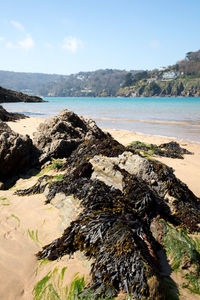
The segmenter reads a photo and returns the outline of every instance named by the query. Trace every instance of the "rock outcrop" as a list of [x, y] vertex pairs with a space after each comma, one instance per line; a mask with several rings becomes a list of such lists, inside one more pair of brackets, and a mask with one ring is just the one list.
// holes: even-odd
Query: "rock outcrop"
[[14, 113], [10, 113], [7, 111], [0, 105], [0, 121], [5, 121], [3, 122], [11, 121], [15, 121], [21, 119], [28, 118], [28, 116], [23, 115], [25, 114]]
[[109, 135], [105, 134], [96, 126], [94, 122], [85, 120], [69, 111], [63, 111], [60, 115], [40, 126], [39, 132], [35, 136], [35, 143], [42, 152], [41, 158], [44, 161], [53, 157], [68, 157], [64, 166], [65, 174], [59, 182], [48, 175], [42, 176], [32, 188], [17, 191], [18, 195], [46, 192], [46, 202], [57, 203], [59, 196], [63, 198], [72, 197], [79, 203], [80, 213], [76, 217], [67, 227], [62, 236], [43, 248], [36, 256], [40, 259], [46, 258], [50, 260], [55, 260], [67, 254], [70, 255], [79, 250], [92, 260], [90, 289], [94, 291], [95, 295], [103, 295], [107, 297], [116, 296], [121, 290], [130, 295], [132, 299], [168, 299], [161, 287], [162, 275], [158, 252], [162, 247], [155, 239], [151, 231], [151, 224], [156, 218], [180, 227], [186, 227], [191, 233], [199, 230], [200, 210], [200, 200], [190, 191], [186, 185], [176, 178], [172, 169], [156, 161], [147, 159], [137, 154], [129, 152]]
[[39, 97], [35, 96], [30, 96], [26, 94], [19, 92], [15, 92], [17, 91], [10, 90], [0, 87], [0, 103], [20, 102], [46, 102], [46, 101]]
[[28, 135], [24, 136], [18, 134], [11, 130], [11, 129], [5, 122], [0, 122], [0, 177], [0, 181], [4, 183], [13, 179], [20, 174], [27, 168], [33, 166], [34, 163], [36, 163], [37, 151], [33, 145], [32, 141]]
[[83, 142], [92, 138], [104, 138], [109, 135], [104, 133], [101, 129], [97, 127], [95, 122], [90, 119], [85, 119], [68, 110], [63, 110], [60, 114], [47, 120], [43, 123], [41, 123], [36, 133], [34, 133], [34, 138], [33, 140], [35, 145], [41, 152], [40, 160], [42, 164], [43, 163], [53, 158], [58, 158], [69, 157], [72, 152]]

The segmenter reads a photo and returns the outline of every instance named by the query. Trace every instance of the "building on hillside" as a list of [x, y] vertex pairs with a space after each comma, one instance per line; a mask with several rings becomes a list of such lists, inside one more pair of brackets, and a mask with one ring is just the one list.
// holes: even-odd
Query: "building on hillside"
[[165, 72], [162, 77], [163, 80], [172, 80], [177, 78], [179, 74], [173, 71], [167, 71], [169, 72]]

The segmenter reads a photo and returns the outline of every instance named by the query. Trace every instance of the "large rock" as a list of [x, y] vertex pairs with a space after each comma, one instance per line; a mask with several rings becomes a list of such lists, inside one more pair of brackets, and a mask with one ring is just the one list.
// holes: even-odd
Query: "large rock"
[[5, 122], [10, 121], [15, 121], [21, 119], [28, 118], [28, 116], [23, 115], [25, 114], [14, 113], [10, 113], [7, 111], [0, 105], [0, 120]]
[[36, 133], [34, 133], [34, 143], [37, 148], [41, 151], [41, 155], [40, 159], [41, 163], [43, 163], [52, 158], [60, 158], [67, 157], [83, 142], [92, 138], [101, 138], [107, 136], [101, 129], [97, 127], [96, 123], [90, 119], [85, 119], [81, 116], [79, 116], [72, 112], [68, 110], [63, 110], [60, 114], [47, 120], [43, 123], [41, 123]]
[[[57, 180], [51, 176], [46, 175], [40, 178], [34, 186], [25, 190], [16, 191], [19, 196], [44, 192], [46, 196], [46, 203], [50, 202], [62, 208], [62, 213], [67, 216], [66, 221], [66, 228], [61, 237], [56, 239], [44, 247], [36, 256], [40, 259], [55, 260], [65, 255], [72, 255], [78, 251], [83, 252], [92, 263], [91, 272], [91, 287], [96, 295], [101, 294], [108, 297], [114, 297], [121, 291], [131, 295], [131, 299], [170, 299], [165, 296], [162, 287], [162, 271], [158, 250], [162, 249], [162, 245], [158, 245], [151, 231], [151, 224], [155, 219], [188, 228], [190, 232], [196, 231], [200, 220], [199, 199], [188, 189], [186, 185], [176, 178], [172, 169], [156, 161], [146, 159], [125, 150], [123, 146], [109, 136], [102, 138], [93, 138], [82, 143], [71, 154], [66, 161], [66, 173], [61, 180]], [[74, 210], [71, 204], [71, 199], [75, 200], [77, 206]], [[68, 217], [69, 212], [73, 219], [70, 224]], [[71, 206], [68, 211], [67, 205]], [[64, 212], [66, 207], [68, 213]]]
[[4, 183], [11, 180], [16, 176], [17, 176], [23, 171], [27, 168], [33, 165], [36, 161], [36, 155], [37, 151], [33, 145], [32, 141], [28, 135], [24, 136], [18, 134], [11, 130], [11, 128], [6, 124], [0, 121], [0, 181]]
[[93, 171], [92, 178], [103, 181], [107, 185], [123, 190], [123, 175], [122, 170], [124, 170], [130, 174], [136, 176], [140, 181], [144, 181], [164, 202], [166, 208], [168, 207], [172, 215], [176, 217], [177, 221], [188, 228], [191, 231], [200, 230], [200, 199], [196, 197], [188, 187], [174, 175], [173, 169], [155, 160], [149, 160], [138, 155], [135, 155], [130, 152], [126, 151], [117, 157], [94, 156], [90, 161], [93, 167]]
[[26, 94], [19, 92], [15, 92], [17, 91], [10, 90], [0, 87], [0, 103], [18, 102], [48, 102], [37, 96], [30, 96]]

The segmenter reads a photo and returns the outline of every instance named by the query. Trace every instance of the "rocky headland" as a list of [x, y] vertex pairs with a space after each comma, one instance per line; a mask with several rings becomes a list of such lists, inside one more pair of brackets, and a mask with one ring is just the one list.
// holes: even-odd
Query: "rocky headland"
[[11, 90], [0, 87], [0, 103], [20, 102], [46, 102], [46, 101], [39, 97], [35, 96], [30, 96], [26, 94], [19, 92], [18, 92]]
[[[62, 222], [63, 233], [43, 245], [36, 254], [39, 260], [45, 260], [54, 261], [62, 257], [66, 259], [78, 253], [82, 253], [83, 260], [89, 263], [90, 278], [84, 289], [79, 294], [78, 299], [111, 299], [118, 296], [124, 299], [128, 294], [131, 299], [179, 299], [179, 288], [176, 283], [170, 276], [174, 269], [184, 273], [182, 278], [186, 289], [190, 290], [196, 298], [195, 293], [198, 293], [200, 253], [199, 247], [200, 217], [200, 199], [179, 179], [175, 175], [173, 169], [155, 159], [161, 156], [182, 159], [184, 154], [192, 155], [176, 143], [162, 144], [160, 146], [140, 144], [136, 142], [128, 146], [124, 146], [117, 141], [108, 133], [103, 132], [92, 120], [83, 118], [68, 110], [64, 110], [57, 116], [45, 121], [34, 134], [32, 139], [28, 136], [21, 136], [10, 129], [5, 123], [1, 122], [0, 141], [0, 155], [2, 188], [6, 188], [12, 174], [14, 179], [22, 174], [27, 174], [27, 170], [34, 167], [40, 169], [40, 176], [35, 178], [35, 183], [29, 187], [15, 190], [15, 197], [32, 197], [32, 195], [44, 196], [46, 204], [50, 204], [60, 210]], [[51, 292], [50, 286], [46, 285], [41, 288], [41, 293]], [[49, 174], [52, 169], [57, 172]], [[193, 283], [189, 278], [194, 278]]]

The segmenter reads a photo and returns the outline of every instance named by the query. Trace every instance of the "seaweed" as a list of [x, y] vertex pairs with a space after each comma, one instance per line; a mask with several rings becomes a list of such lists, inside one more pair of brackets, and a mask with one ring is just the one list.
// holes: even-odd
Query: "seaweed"
[[86, 285], [84, 277], [79, 277], [78, 274], [75, 274], [71, 283], [69, 287], [64, 284], [67, 267], [64, 267], [60, 270], [59, 268], [55, 267], [52, 271], [48, 272], [44, 277], [35, 284], [33, 291], [33, 300], [42, 300], [47, 299], [51, 300], [55, 299], [78, 300], [112, 300], [112, 298], [104, 297], [97, 297], [89, 290], [83, 291]]
[[49, 203], [54, 198], [55, 194], [61, 191], [68, 195], [73, 194], [76, 198], [81, 199], [81, 204], [84, 208], [83, 212], [70, 225], [64, 232], [62, 237], [45, 246], [36, 256], [40, 259], [48, 258], [50, 260], [55, 260], [66, 254], [71, 255], [78, 250], [83, 251], [88, 258], [93, 258], [94, 262], [91, 269], [92, 281], [91, 287], [95, 290], [96, 295], [102, 294], [111, 297], [116, 296], [120, 290], [135, 296], [139, 299], [144, 296], [147, 297], [149, 293], [147, 273], [156, 274], [159, 278], [159, 263], [156, 250], [156, 243], [150, 231], [150, 225], [151, 221], [156, 215], [160, 214], [170, 218], [170, 212], [152, 190], [148, 187], [146, 183], [123, 170], [124, 176], [124, 189], [121, 191], [109, 186], [102, 182], [97, 180], [92, 180], [81, 175], [87, 174], [86, 169], [91, 170], [91, 163], [85, 163], [77, 168], [80, 177], [76, 177], [77, 169], [65, 176], [62, 182], [56, 182], [49, 184], [49, 193], [47, 197]]
[[163, 228], [164, 233], [162, 238], [162, 242], [167, 253], [169, 258], [171, 258], [172, 262], [171, 266], [173, 270], [177, 271], [180, 270], [186, 270], [186, 273], [181, 272], [183, 278], [185, 282], [184, 281], [183, 287], [188, 289], [192, 292], [200, 295], [200, 246], [199, 248], [200, 242], [200, 238], [194, 238], [190, 237], [185, 229], [176, 229], [171, 226], [164, 221], [160, 221], [161, 225]]
[[88, 161], [96, 155], [101, 155], [109, 157], [115, 157], [123, 153], [126, 149], [127, 148], [109, 136], [108, 137], [99, 139], [90, 139], [85, 141], [77, 147], [78, 148], [74, 151], [72, 153], [67, 159], [67, 161], [63, 168], [64, 169], [68, 168], [70, 165], [70, 168], [75, 168], [79, 165], [83, 164], [83, 163]]

